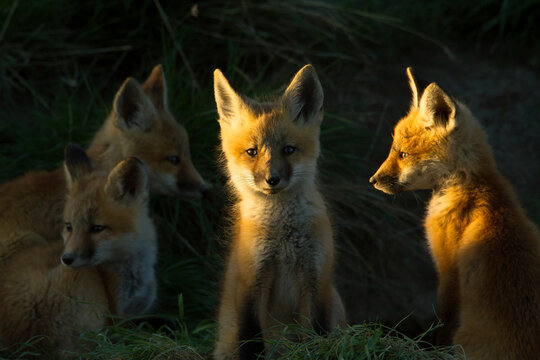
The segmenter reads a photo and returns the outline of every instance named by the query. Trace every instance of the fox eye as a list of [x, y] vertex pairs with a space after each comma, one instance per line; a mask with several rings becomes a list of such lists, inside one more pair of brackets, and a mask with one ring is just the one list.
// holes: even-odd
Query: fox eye
[[405, 152], [400, 152], [399, 154], [399, 158], [403, 159], [407, 157], [409, 154]]
[[167, 159], [170, 163], [174, 165], [178, 165], [180, 162], [180, 158], [177, 156], [169, 156]]
[[92, 233], [97, 233], [102, 232], [105, 228], [105, 226], [101, 225], [92, 225], [90, 230], [91, 230]]
[[290, 146], [285, 146], [283, 150], [283, 153], [288, 156], [289, 155], [293, 154], [295, 152], [296, 148], [292, 146], [288, 145]]
[[247, 149], [246, 152], [249, 156], [253, 157], [257, 155], [257, 149], [255, 148], [249, 148], [251, 149]]
[[72, 226], [70, 222], [66, 222], [65, 225], [65, 227], [68, 232], [72, 232]]

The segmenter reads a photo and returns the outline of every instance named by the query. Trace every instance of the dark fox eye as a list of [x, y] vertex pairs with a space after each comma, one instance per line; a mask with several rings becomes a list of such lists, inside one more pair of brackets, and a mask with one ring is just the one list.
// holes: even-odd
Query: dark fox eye
[[174, 165], [178, 165], [180, 162], [180, 158], [177, 156], [169, 156], [167, 159], [170, 163]]
[[257, 149], [255, 148], [249, 148], [251, 149], [247, 149], [246, 152], [249, 156], [253, 157], [257, 155]]
[[402, 159], [406, 158], [409, 154], [405, 152], [400, 152], [399, 155], [400, 158]]
[[290, 146], [285, 146], [283, 150], [284, 154], [286, 155], [290, 155], [295, 152], [296, 148], [292, 146], [288, 145]]
[[68, 232], [72, 232], [72, 226], [70, 222], [66, 222], [65, 225], [65, 227]]
[[101, 225], [92, 225], [90, 230], [91, 230], [92, 233], [97, 233], [102, 232], [105, 228], [105, 226]]

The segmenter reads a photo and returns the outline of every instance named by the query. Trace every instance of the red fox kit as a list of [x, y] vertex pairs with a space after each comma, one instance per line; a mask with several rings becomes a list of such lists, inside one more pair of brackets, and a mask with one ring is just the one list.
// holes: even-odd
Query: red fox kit
[[377, 189], [392, 194], [407, 190], [432, 189], [433, 194], [429, 204], [425, 221], [426, 232], [439, 275], [438, 312], [444, 324], [440, 340], [462, 345], [469, 359], [536, 359], [540, 357], [540, 241], [536, 228], [526, 217], [511, 187], [498, 171], [484, 132], [479, 123], [465, 106], [451, 98], [433, 82], [420, 94], [410, 68], [407, 72], [413, 95], [412, 105], [408, 115], [399, 121], [394, 130], [394, 139], [389, 156], [370, 180]]
[[152, 306], [156, 293], [156, 285], [153, 266], [156, 260], [156, 233], [152, 222], [148, 215], [148, 177], [144, 166], [137, 158], [129, 158], [121, 162], [108, 173], [93, 171], [90, 160], [79, 146], [69, 145], [66, 149], [66, 174], [69, 190], [63, 215], [65, 223], [63, 233], [64, 243], [56, 241], [26, 247], [13, 254], [0, 269], [4, 275], [0, 281], [0, 339], [9, 345], [25, 341], [36, 335], [46, 335], [53, 351], [71, 348], [82, 331], [96, 330], [106, 324], [108, 314], [123, 315], [142, 314]]
[[298, 323], [326, 330], [345, 323], [344, 309], [340, 298], [333, 284], [334, 248], [332, 229], [324, 201], [316, 186], [316, 165], [319, 154], [319, 134], [322, 118], [323, 92], [314, 68], [307, 64], [296, 75], [282, 96], [274, 102], [258, 102], [239, 95], [232, 89], [219, 69], [214, 72], [214, 87], [221, 131], [222, 148], [231, 185], [237, 200], [234, 211], [234, 233], [224, 281], [219, 312], [218, 338], [214, 355], [217, 360], [233, 358], [252, 359], [265, 350], [262, 342], [248, 342], [239, 348], [239, 342], [262, 337], [268, 339], [274, 336], [269, 330], [279, 332], [280, 324]]
[[[168, 111], [166, 85], [161, 65], [157, 65], [142, 86], [132, 78], [127, 79], [117, 93], [113, 105], [113, 110], [89, 146], [88, 153], [96, 168], [108, 171], [122, 159], [132, 156], [138, 156], [148, 167], [150, 190], [155, 193], [190, 196], [199, 195], [206, 190], [207, 185], [192, 164], [187, 133]], [[62, 210], [64, 206], [66, 187], [62, 169], [50, 172], [32, 172], [0, 186], [0, 257], [0, 263], [21, 245], [58, 238], [62, 228]]]

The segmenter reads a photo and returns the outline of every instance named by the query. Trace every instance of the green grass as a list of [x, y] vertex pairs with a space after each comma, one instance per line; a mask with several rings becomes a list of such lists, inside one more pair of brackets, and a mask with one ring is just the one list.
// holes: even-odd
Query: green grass
[[[539, 10], [538, 2], [526, 1], [517, 6], [511, 1], [454, 2], [434, 1], [424, 5], [370, 1], [226, 1], [208, 0], [192, 3], [162, 0], [77, 2], [65, 0], [3, 0], [0, 14], [0, 182], [34, 169], [51, 169], [61, 164], [65, 143], [76, 142], [87, 145], [110, 111], [113, 95], [125, 77], [130, 76], [143, 80], [155, 64], [162, 63], [166, 73], [171, 111], [189, 132], [194, 163], [214, 189], [209, 199], [186, 202], [162, 197], [152, 200], [152, 210], [160, 236], [160, 251], [158, 268], [159, 298], [154, 313], [169, 320], [165, 329], [136, 321], [106, 328], [103, 332], [83, 334], [83, 339], [91, 345], [79, 356], [84, 359], [206, 359], [212, 350], [215, 327], [214, 322], [226, 244], [227, 210], [225, 179], [217, 164], [218, 126], [211, 81], [213, 68], [220, 67], [236, 89], [252, 97], [278, 91], [301, 65], [310, 62], [315, 65], [323, 83], [332, 84], [330, 76], [346, 64], [360, 68], [370, 66], [380, 58], [380, 44], [386, 45], [393, 39], [411, 43], [431, 44], [450, 53], [445, 41], [480, 27], [476, 41], [495, 51], [515, 39], [526, 43], [533, 38], [537, 24], [530, 20]], [[369, 188], [366, 180], [373, 170], [365, 166], [365, 154], [387, 149], [371, 148], [373, 134], [358, 121], [352, 121], [339, 112], [339, 107], [329, 105], [321, 133], [323, 153], [320, 163], [322, 188], [332, 211], [341, 256], [340, 269], [346, 274], [360, 268], [373, 279], [383, 278], [378, 272], [387, 250], [379, 234], [381, 218], [404, 235], [419, 238], [419, 217]], [[409, 338], [376, 324], [353, 325], [322, 338], [306, 329], [303, 343], [282, 341], [275, 345], [291, 359], [451, 359], [448, 349], [433, 349], [420, 338]], [[38, 343], [30, 341], [10, 355], [0, 350], [0, 355], [23, 358], [41, 349]], [[425, 258], [423, 244], [410, 242], [406, 244], [413, 260]], [[380, 287], [394, 286], [380, 281]]]
[[[358, 324], [342, 329], [337, 329], [324, 336], [319, 335], [311, 329], [299, 328], [294, 326], [287, 329], [279, 340], [271, 342], [270, 354], [276, 353], [287, 359], [294, 360], [304, 360], [308, 359], [325, 360], [339, 359], [348, 360], [395, 359], [438, 359], [442, 360], [458, 359], [459, 349], [447, 348], [436, 348], [421, 339], [424, 334], [413, 339], [403, 335], [393, 329], [384, 327], [379, 324]], [[303, 338], [302, 342], [287, 339], [292, 337], [287, 335], [292, 333]]]

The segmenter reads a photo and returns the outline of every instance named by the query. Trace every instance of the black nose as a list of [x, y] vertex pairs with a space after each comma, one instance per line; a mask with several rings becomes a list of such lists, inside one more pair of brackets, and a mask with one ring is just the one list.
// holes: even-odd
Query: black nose
[[74, 262], [75, 258], [76, 257], [72, 254], [66, 253], [68, 254], [63, 254], [61, 258], [61, 262], [65, 265], [69, 266], [70, 265]]
[[377, 183], [377, 180], [375, 176], [372, 176], [369, 180], [370, 183], [374, 185], [375, 184]]
[[268, 179], [266, 179], [266, 182], [271, 186], [275, 186], [279, 184], [280, 180], [281, 179], [277, 176], [273, 176]]

